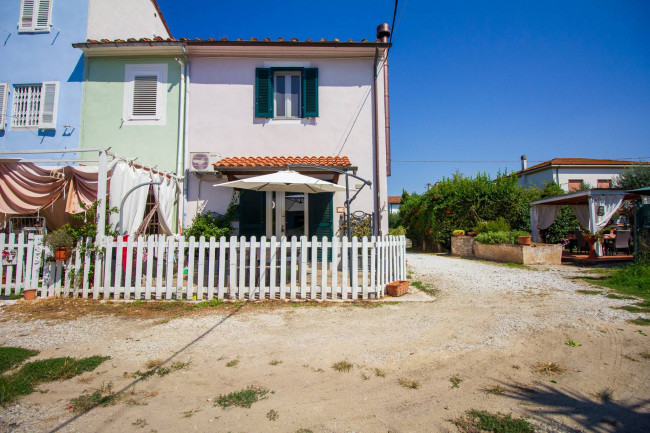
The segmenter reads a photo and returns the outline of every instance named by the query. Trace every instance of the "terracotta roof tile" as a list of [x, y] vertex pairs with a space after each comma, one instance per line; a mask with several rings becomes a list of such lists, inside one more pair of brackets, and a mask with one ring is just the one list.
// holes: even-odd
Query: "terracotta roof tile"
[[232, 157], [224, 158], [213, 164], [217, 167], [283, 167], [290, 164], [299, 164], [318, 165], [332, 167], [341, 167], [352, 166], [347, 156], [287, 156], [289, 157], [281, 156], [267, 156], [265, 157]]
[[637, 161], [623, 160], [603, 159], [581, 158], [555, 158], [527, 168], [517, 173], [527, 172], [545, 167], [562, 165], [567, 166], [567, 165], [574, 166], [600, 166], [604, 165], [623, 166], [630, 166], [642, 164], [649, 164], [647, 163], [641, 163]]
[[401, 196], [388, 196], [387, 199], [389, 204], [401, 204]]
[[[106, 39], [97, 40], [93, 39], [87, 39], [85, 44], [104, 45], [126, 44], [127, 43], [145, 42], [151, 45], [158, 43], [179, 42], [202, 45], [207, 43], [211, 44], [228, 43], [247, 43], [259, 45], [266, 43], [270, 45], [276, 44], [287, 44], [291, 43], [302, 44], [312, 44], [316, 45], [327, 44], [329, 45], [334, 44], [386, 44], [379, 40], [371, 41], [365, 38], [360, 41], [355, 41], [351, 39], [344, 41], [338, 38], [330, 40], [323, 38], [316, 40], [309, 39], [301, 40], [297, 38], [285, 39], [280, 37], [276, 40], [272, 40], [267, 37], [261, 40], [254, 37], [244, 40], [240, 38], [234, 39], [230, 39], [223, 37], [219, 39], [211, 38], [206, 39], [198, 38], [191, 39], [183, 37], [178, 39], [171, 37], [166, 39], [159, 36], [152, 38], [129, 38], [125, 40], [119, 39], [112, 40]], [[76, 43], [72, 45], [78, 48], [84, 43]]]

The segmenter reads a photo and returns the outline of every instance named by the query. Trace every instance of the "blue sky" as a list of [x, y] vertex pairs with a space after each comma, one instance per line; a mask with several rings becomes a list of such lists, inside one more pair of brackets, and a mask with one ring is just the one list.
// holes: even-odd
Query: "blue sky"
[[[648, 1], [547, 0], [539, 2], [483, 0], [449, 1], [400, 0], [390, 60], [393, 174], [389, 181], [389, 195], [399, 195], [403, 189], [421, 192], [426, 186], [457, 170], [469, 176], [483, 170], [495, 176], [499, 169], [518, 170], [520, 155], [526, 154], [530, 163], [558, 157], [623, 158], [650, 158], [650, 5]], [[175, 37], [283, 38], [374, 39], [376, 26], [392, 19], [394, 0], [302, 1], [199, 1], [157, 0]], [[501, 162], [425, 162], [421, 161], [505, 161]]]

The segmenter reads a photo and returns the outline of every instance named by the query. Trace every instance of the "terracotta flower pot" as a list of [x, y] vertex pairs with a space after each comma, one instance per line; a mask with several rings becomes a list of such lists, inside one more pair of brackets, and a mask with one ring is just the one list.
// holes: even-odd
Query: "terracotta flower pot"
[[469, 232], [467, 232], [466, 235], [471, 237], [475, 237], [477, 234], [477, 232], [471, 231]]
[[37, 289], [27, 289], [23, 291], [23, 295], [25, 300], [32, 300], [36, 298], [36, 295]]
[[519, 244], [523, 246], [530, 246], [532, 237], [530, 236], [519, 236]]
[[409, 287], [409, 282], [405, 280], [399, 280], [401, 281], [396, 281], [389, 284], [386, 287], [388, 295], [395, 297], [401, 296], [407, 292]]
[[67, 261], [70, 256], [70, 249], [66, 247], [58, 247], [54, 252], [54, 256], [55, 260], [60, 261]]

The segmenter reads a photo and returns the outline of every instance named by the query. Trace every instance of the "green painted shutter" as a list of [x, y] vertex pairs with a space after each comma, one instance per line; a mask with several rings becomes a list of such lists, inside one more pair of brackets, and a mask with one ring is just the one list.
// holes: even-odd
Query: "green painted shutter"
[[265, 235], [265, 218], [266, 196], [266, 192], [260, 191], [253, 191], [245, 190], [240, 193], [239, 216], [240, 216], [239, 229], [240, 236], [244, 236], [249, 237], [254, 236], [258, 237]]
[[[320, 240], [324, 236], [331, 240], [333, 236], [333, 193], [319, 193], [317, 194], [309, 194], [308, 204], [309, 210], [309, 237], [315, 236]], [[328, 261], [331, 261], [331, 248], [328, 252]], [[321, 249], [318, 252], [318, 260], [321, 261]]]
[[303, 95], [302, 102], [302, 109], [303, 117], [318, 117], [318, 68], [304, 68], [302, 76]]
[[272, 79], [273, 75], [271, 69], [267, 68], [256, 68], [255, 85], [255, 116], [263, 118], [273, 118], [273, 88]]

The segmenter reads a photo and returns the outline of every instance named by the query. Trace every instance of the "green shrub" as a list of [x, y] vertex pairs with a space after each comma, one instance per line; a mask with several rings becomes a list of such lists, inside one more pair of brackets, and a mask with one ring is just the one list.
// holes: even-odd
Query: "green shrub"
[[400, 225], [400, 221], [401, 221], [398, 213], [389, 213], [388, 217], [389, 225], [389, 229], [394, 229], [399, 227]]
[[519, 236], [530, 236], [530, 234], [526, 232], [522, 231], [495, 231], [493, 232], [487, 232], [479, 233], [476, 237], [476, 242], [490, 245], [503, 243], [504, 244], [519, 244]]
[[193, 236], [196, 238], [203, 236], [207, 238], [214, 237], [218, 239], [223, 236], [227, 238], [230, 234], [230, 220], [225, 216], [214, 212], [206, 211], [195, 216], [190, 227], [186, 230], [185, 235], [188, 237]]
[[499, 217], [495, 220], [483, 222], [481, 222], [472, 230], [478, 233], [491, 232], [506, 232], [510, 231], [510, 226], [503, 217]]
[[394, 236], [402, 236], [406, 234], [406, 229], [402, 226], [401, 225], [395, 228], [389, 228], [389, 235]]

